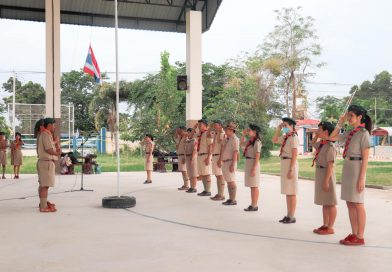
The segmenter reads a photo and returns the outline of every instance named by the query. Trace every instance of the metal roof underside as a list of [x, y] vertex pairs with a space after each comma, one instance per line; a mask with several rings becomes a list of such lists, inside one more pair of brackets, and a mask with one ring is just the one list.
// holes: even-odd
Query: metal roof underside
[[[203, 32], [207, 31], [210, 27], [218, 10], [222, 0], [118, 0], [119, 27], [123, 28], [145, 30], [186, 33], [185, 14], [187, 10], [193, 10], [202, 11], [202, 28]], [[68, 24], [105, 27], [114, 27], [114, 0], [61, 0], [61, 24]], [[0, 18], [44, 22], [45, 20], [45, 0], [0, 0]]]

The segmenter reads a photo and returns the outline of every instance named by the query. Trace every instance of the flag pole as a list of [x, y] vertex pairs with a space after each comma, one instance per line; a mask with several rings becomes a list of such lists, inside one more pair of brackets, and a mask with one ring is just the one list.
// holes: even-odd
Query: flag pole
[[115, 141], [116, 141], [115, 146], [117, 161], [117, 196], [105, 197], [102, 200], [102, 206], [106, 208], [130, 208], [136, 206], [136, 198], [131, 196], [120, 196], [120, 168], [119, 131], [119, 76], [118, 53], [118, 17], [117, 0], [114, 1], [115, 7], [115, 51], [116, 73], [116, 110]]
[[118, 9], [117, 0], [115, 0], [115, 47], [116, 69], [116, 124], [115, 128], [116, 132], [116, 145], [117, 167], [117, 196], [120, 197], [120, 160], [119, 139], [119, 74], [118, 53]]

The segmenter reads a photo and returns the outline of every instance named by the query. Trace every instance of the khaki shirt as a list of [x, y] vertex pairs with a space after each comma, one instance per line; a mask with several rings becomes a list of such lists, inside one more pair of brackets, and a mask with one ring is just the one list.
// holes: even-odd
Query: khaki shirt
[[[256, 153], [261, 153], [262, 144], [260, 140], [258, 138], [254, 143], [254, 145], [249, 145], [246, 151], [246, 152], [245, 156], [248, 157], [252, 158], [256, 158]], [[247, 142], [246, 141], [242, 147], [244, 150], [245, 151], [246, 146]]]
[[184, 148], [185, 154], [185, 155], [190, 156], [193, 154], [193, 151], [196, 145], [196, 139], [192, 138], [194, 139], [186, 140]]
[[54, 155], [51, 155], [45, 151], [51, 149], [56, 150], [54, 144], [52, 135], [49, 133], [44, 131], [40, 133], [39, 138], [37, 152], [38, 150], [38, 159], [41, 160], [58, 160], [58, 157]]
[[[315, 162], [316, 165], [319, 166], [326, 168], [328, 164], [328, 162], [334, 162], [336, 159], [337, 154], [337, 150], [335, 144], [331, 142], [329, 142], [324, 145], [323, 145]], [[316, 149], [320, 147], [321, 142], [317, 142], [314, 146]]]
[[179, 142], [177, 151], [177, 155], [185, 155], [185, 151], [186, 137], [182, 137]]
[[[366, 129], [362, 129], [354, 134], [352, 138], [348, 147], [347, 153], [347, 157], [362, 157], [362, 150], [366, 148], [370, 148], [370, 137], [369, 133]], [[345, 133], [341, 134], [338, 136], [338, 140], [344, 144], [345, 144], [347, 140], [350, 133], [350, 131], [346, 131]]]
[[[208, 131], [205, 131], [202, 135], [200, 139], [200, 148], [198, 152], [199, 154], [208, 153], [209, 146], [212, 144], [213, 140], [212, 138], [208, 137], [207, 136]], [[194, 135], [197, 135], [195, 136], [196, 140], [199, 138], [200, 134], [200, 132]]]
[[220, 154], [221, 150], [221, 147], [223, 142], [225, 138], [225, 132], [223, 131], [219, 133], [215, 132], [213, 138], [213, 149], [212, 154]]
[[147, 155], [153, 152], [154, 147], [154, 143], [153, 141], [150, 143], [146, 143], [145, 146], [145, 151], [146, 155]]
[[0, 151], [6, 152], [8, 144], [6, 139], [5, 139], [1, 141], [0, 142]]
[[[287, 157], [291, 158], [292, 156], [292, 149], [297, 148], [298, 150], [299, 144], [299, 139], [297, 135], [295, 134], [294, 134], [288, 138], [284, 147], [282, 151], [281, 157]], [[284, 140], [284, 136], [280, 136], [278, 140], [279, 143], [282, 144]]]
[[224, 143], [223, 154], [221, 154], [222, 161], [229, 160], [233, 158], [233, 154], [235, 151], [239, 151], [239, 139], [236, 135], [232, 135], [234, 136], [229, 137], [224, 140]]

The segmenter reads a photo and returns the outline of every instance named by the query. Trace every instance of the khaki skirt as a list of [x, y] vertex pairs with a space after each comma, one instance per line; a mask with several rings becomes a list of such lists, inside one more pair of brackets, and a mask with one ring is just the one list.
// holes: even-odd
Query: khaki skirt
[[41, 187], [54, 187], [55, 183], [55, 163], [52, 161], [47, 161], [39, 160], [37, 164], [38, 168], [39, 183]]
[[187, 173], [189, 178], [197, 178], [198, 176], [197, 162], [195, 158], [192, 162], [191, 164], [191, 156], [186, 156], [186, 165]]
[[333, 205], [337, 205], [336, 188], [336, 180], [335, 171], [333, 170], [329, 183], [329, 191], [327, 192], [324, 191], [322, 186], [324, 181], [324, 178], [327, 172], [327, 168], [316, 168], [315, 179], [315, 188], [314, 203], [317, 205], [329, 206]]
[[[152, 155], [147, 156], [146, 154], [145, 159], [145, 170], [148, 171], [153, 171], [153, 155]], [[149, 161], [147, 160], [149, 156], [150, 160]]]
[[202, 176], [211, 175], [211, 163], [212, 165], [211, 161], [208, 166], [206, 165], [204, 161], [208, 156], [208, 154], [205, 154], [197, 157], [197, 162], [198, 174]]
[[281, 194], [288, 195], [296, 195], [298, 190], [298, 162], [295, 163], [295, 165], [292, 179], [288, 179], [287, 176], [289, 169], [290, 169], [291, 159], [281, 159], [281, 169], [280, 173], [281, 181]]
[[248, 187], [259, 187], [260, 183], [260, 163], [258, 163], [256, 167], [256, 171], [255, 176], [252, 177], [251, 174], [252, 169], [254, 162], [255, 159], [246, 159], [245, 162], [245, 186]]
[[353, 160], [345, 159], [343, 166], [341, 184], [341, 199], [349, 202], [358, 203], [364, 203], [364, 191], [358, 194], [357, 187], [357, 183], [360, 173], [362, 161]]
[[222, 172], [223, 176], [227, 183], [228, 182], [234, 182], [238, 181], [236, 179], [237, 163], [234, 164], [234, 171], [232, 172], [230, 172], [230, 166], [232, 162], [231, 159], [230, 161], [222, 162]]
[[14, 150], [11, 154], [12, 154], [11, 159], [11, 165], [18, 166], [22, 165], [23, 163], [23, 157], [22, 152], [19, 148], [18, 150]]
[[183, 160], [185, 160], [185, 155], [182, 155], [178, 157], [178, 171], [185, 172], [187, 171], [186, 164], [187, 163], [182, 163]]
[[216, 176], [220, 176], [223, 175], [222, 170], [222, 168], [217, 165], [219, 164], [217, 164], [219, 160], [220, 156], [218, 155], [214, 156], [212, 156], [212, 174]]
[[7, 158], [6, 154], [8, 154], [4, 151], [0, 151], [0, 164], [2, 165], [6, 165], [7, 163]]

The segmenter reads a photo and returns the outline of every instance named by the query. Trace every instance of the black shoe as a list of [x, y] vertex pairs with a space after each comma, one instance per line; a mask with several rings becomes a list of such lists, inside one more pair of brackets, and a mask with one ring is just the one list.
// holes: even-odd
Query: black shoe
[[199, 192], [198, 196], [211, 196], [211, 192], [204, 191], [200, 193]]
[[297, 223], [296, 222], [296, 218], [294, 217], [286, 217], [286, 220], [282, 222], [285, 224]]
[[190, 188], [186, 186], [183, 186], [177, 189], [181, 191], [182, 190], [187, 190]]
[[244, 211], [258, 211], [258, 207], [256, 206], [257, 207], [253, 207], [251, 204], [249, 207], [244, 209]]
[[190, 188], [184, 192], [188, 193], [195, 193], [198, 191], [194, 188]]
[[285, 216], [280, 220], [278, 221], [281, 223], [282, 223], [286, 221], [288, 219], [290, 218], [286, 216]]
[[221, 204], [225, 205], [237, 205], [237, 201], [229, 199]]

